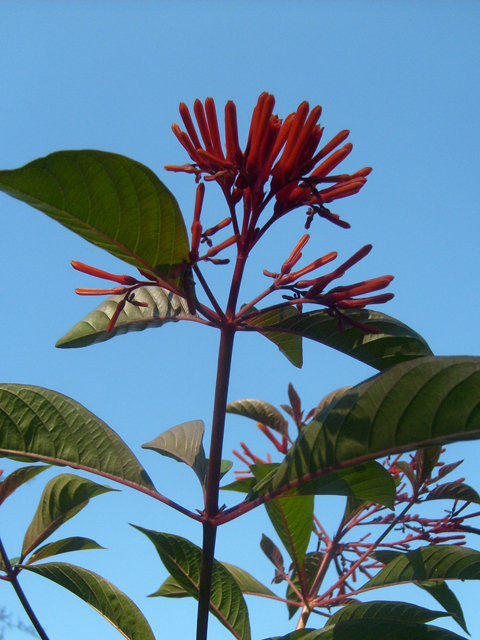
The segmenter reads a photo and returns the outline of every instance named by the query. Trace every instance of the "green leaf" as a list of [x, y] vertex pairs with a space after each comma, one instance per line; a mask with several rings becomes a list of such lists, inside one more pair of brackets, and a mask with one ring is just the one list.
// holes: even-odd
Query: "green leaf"
[[[275, 530], [292, 560], [297, 570], [301, 569], [309, 543], [313, 527], [314, 497], [313, 495], [294, 497], [280, 497], [265, 503], [265, 508]], [[260, 480], [271, 472], [272, 465], [264, 464], [257, 464], [250, 467], [256, 478]]]
[[452, 579], [469, 580], [475, 580], [480, 579], [480, 552], [464, 547], [441, 545], [434, 545], [413, 550], [407, 553], [402, 553], [392, 560], [362, 587], [368, 589], [385, 586], [420, 581]]
[[437, 600], [437, 601], [456, 621], [463, 630], [469, 634], [466, 624], [462, 608], [457, 598], [446, 582], [441, 581], [419, 582], [415, 583], [416, 586], [424, 590]]
[[120, 590], [104, 578], [86, 569], [66, 563], [55, 562], [31, 566], [24, 566], [27, 570], [49, 579], [70, 591], [90, 605], [104, 617], [128, 640], [156, 640], [146, 619], [134, 603]]
[[285, 571], [283, 556], [278, 548], [270, 538], [264, 534], [263, 534], [260, 542], [260, 546], [266, 557], [270, 560], [277, 570], [274, 578], [274, 582], [280, 582], [284, 579], [283, 575]]
[[79, 550], [102, 549], [106, 549], [87, 537], [69, 537], [52, 543], [49, 543], [39, 548], [28, 560], [25, 564], [28, 565], [32, 564], [48, 557]]
[[39, 505], [31, 523], [28, 528], [24, 538], [22, 549], [22, 557], [24, 557], [40, 544], [61, 526], [65, 522], [75, 515], [86, 506], [91, 498], [113, 490], [109, 487], [71, 474], [61, 474], [48, 482], [44, 489]]
[[[365, 463], [333, 471], [309, 481], [308, 480], [296, 486], [288, 491], [288, 495], [336, 495], [359, 499], [384, 505], [393, 510], [396, 490], [394, 478], [381, 464], [375, 461]], [[271, 479], [267, 478], [264, 482], [256, 485], [247, 497], [250, 501], [262, 495], [267, 495], [271, 488]]]
[[153, 440], [143, 445], [142, 448], [152, 450], [164, 456], [172, 458], [178, 462], [183, 462], [193, 469], [203, 485], [206, 471], [206, 462], [203, 444], [204, 424], [202, 420], [196, 420], [183, 423], [165, 431]]
[[[137, 529], [146, 535], [154, 545], [163, 563], [175, 582], [194, 598], [198, 599], [200, 579], [201, 556], [202, 552], [200, 548], [186, 539], [176, 535], [157, 532], [133, 525]], [[211, 595], [210, 600], [210, 610], [235, 636], [238, 640], [250, 640], [250, 628], [246, 604], [238, 584], [229, 571], [219, 562], [215, 560], [213, 570]]]
[[156, 493], [153, 483], [133, 453], [118, 435], [102, 421], [79, 403], [57, 392], [34, 386], [10, 384], [0, 384], [0, 457], [14, 457], [19, 455], [53, 464], [69, 466], [102, 475], [132, 487], [140, 487]]
[[93, 150], [58, 151], [15, 170], [0, 171], [0, 190], [40, 210], [80, 236], [133, 266], [156, 271], [159, 275], [170, 276], [173, 267], [188, 260], [188, 240], [185, 225], [176, 200], [167, 188], [150, 169], [131, 159], [116, 154]]
[[257, 331], [275, 344], [279, 349], [293, 365], [299, 368], [303, 367], [303, 359], [302, 336], [282, 331], [264, 331], [263, 329], [272, 325], [277, 325], [283, 321], [298, 315], [297, 309], [292, 307], [283, 307], [283, 308], [267, 311], [250, 319], [246, 316], [245, 323], [248, 327], [256, 328]]
[[[308, 592], [310, 592], [321, 565], [324, 555], [323, 553], [313, 552], [306, 555], [303, 569], [305, 573], [305, 582]], [[300, 600], [290, 584], [287, 586], [286, 599], [291, 601], [300, 602]], [[295, 569], [291, 575], [291, 581], [298, 592], [301, 592], [301, 588], [300, 579], [297, 571]], [[297, 613], [299, 612], [301, 607], [297, 607], [293, 605], [287, 604], [287, 607], [290, 619]]]
[[0, 484], [0, 505], [18, 488], [35, 476], [49, 468], [49, 465], [44, 465], [40, 466], [27, 466], [17, 469], [7, 476]]
[[435, 357], [431, 356], [400, 364], [352, 388], [318, 414], [300, 435], [273, 477], [262, 489], [262, 493], [280, 492], [339, 468], [355, 465], [359, 462], [423, 447], [442, 445], [454, 441], [480, 438], [480, 357]]
[[288, 437], [288, 423], [279, 411], [275, 407], [268, 403], [260, 400], [250, 399], [244, 399], [229, 403], [226, 408], [227, 413], [238, 415], [249, 418], [257, 422], [264, 424], [284, 436]]
[[394, 622], [400, 622], [405, 621], [419, 623], [426, 623], [440, 617], [448, 617], [450, 613], [439, 611], [433, 611], [413, 604], [401, 602], [377, 601], [372, 601], [365, 603], [355, 602], [344, 607], [331, 616], [326, 625], [327, 627], [342, 621], [357, 619], [373, 619], [377, 618]]
[[55, 346], [59, 348], [81, 348], [109, 340], [115, 336], [137, 331], [142, 331], [148, 328], [157, 328], [168, 322], [175, 322], [180, 320], [195, 318], [188, 311], [188, 306], [184, 299], [160, 287], [150, 286], [145, 286], [135, 290], [135, 301], [148, 303], [148, 307], [142, 307], [127, 303], [121, 313], [112, 331], [108, 334], [106, 329], [120, 301], [124, 296], [112, 296], [105, 300], [73, 327], [70, 331], [57, 341]]
[[353, 387], [349, 386], [346, 386], [335, 390], [326, 395], [319, 403], [315, 410], [315, 416], [319, 413], [330, 404], [337, 399], [347, 391]]
[[272, 597], [276, 597], [273, 591], [261, 583], [249, 573], [238, 567], [224, 562], [220, 563], [231, 573], [241, 590], [243, 594]]
[[227, 485], [220, 487], [221, 490], [231, 491], [243, 493], [248, 493], [252, 491], [254, 487], [258, 484], [257, 480], [253, 477], [244, 477], [234, 481]]
[[270, 329], [308, 338], [326, 345], [361, 361], [379, 370], [385, 370], [393, 365], [419, 357], [431, 355], [431, 351], [424, 339], [410, 328], [399, 321], [382, 313], [364, 309], [366, 310], [345, 311], [341, 313], [357, 322], [380, 329], [379, 334], [371, 334], [344, 323], [342, 332], [339, 332], [337, 319], [332, 317], [327, 310], [315, 311], [293, 315], [272, 324], [269, 311], [264, 314], [268, 324], [262, 324], [262, 315], [258, 315], [254, 318], [255, 326], [263, 328], [266, 336]]
[[456, 500], [476, 503], [480, 503], [480, 496], [473, 488], [466, 484], [455, 482], [451, 482], [437, 486], [427, 494], [425, 500], [451, 499]]
[[170, 575], [162, 584], [158, 590], [146, 597], [163, 597], [178, 598], [191, 597], [191, 594], [187, 592], [184, 588], [179, 585], [175, 579]]
[[405, 621], [392, 624], [391, 620], [370, 619], [366, 620], [350, 620], [337, 623], [319, 630], [299, 630], [281, 637], [271, 638], [267, 640], [407, 640], [465, 640], [464, 638], [450, 631], [434, 626]]

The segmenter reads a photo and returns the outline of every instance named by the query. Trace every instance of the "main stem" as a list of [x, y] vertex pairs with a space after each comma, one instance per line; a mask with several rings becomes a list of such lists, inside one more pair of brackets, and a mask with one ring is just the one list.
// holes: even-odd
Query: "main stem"
[[218, 358], [217, 373], [209, 461], [207, 487], [204, 515], [205, 520], [203, 524], [203, 543], [197, 618], [197, 640], [206, 640], [207, 636], [209, 607], [214, 557], [216, 534], [216, 526], [212, 522], [218, 511], [218, 501], [223, 441], [228, 390], [235, 330], [232, 326], [224, 326], [221, 330], [221, 334]]

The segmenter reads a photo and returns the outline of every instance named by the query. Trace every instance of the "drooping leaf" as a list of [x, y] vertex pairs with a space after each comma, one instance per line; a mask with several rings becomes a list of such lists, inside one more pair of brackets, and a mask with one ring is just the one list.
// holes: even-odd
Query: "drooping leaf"
[[262, 314], [255, 316], [254, 323], [258, 330], [262, 328], [265, 335], [271, 330], [305, 337], [326, 345], [361, 361], [379, 370], [384, 370], [396, 364], [423, 356], [432, 355], [431, 351], [424, 339], [417, 333], [399, 321], [379, 312], [366, 309], [342, 312], [356, 322], [380, 329], [379, 334], [371, 334], [344, 323], [342, 333], [338, 328], [338, 322], [325, 310], [296, 314], [276, 322], [272, 323], [270, 310], [264, 314], [268, 324], [262, 324]]
[[226, 408], [227, 413], [238, 415], [249, 418], [257, 422], [264, 424], [284, 436], [288, 436], [288, 423], [279, 411], [272, 405], [264, 401], [252, 399], [244, 399], [229, 403]]
[[40, 466], [27, 466], [16, 469], [5, 478], [0, 484], [0, 505], [19, 487], [41, 472], [49, 468], [49, 465], [44, 465]]
[[428, 446], [438, 446], [454, 441], [480, 438], [480, 357], [435, 357], [431, 356], [402, 363], [352, 388], [318, 414], [300, 435], [269, 483], [261, 488], [263, 493], [283, 491], [333, 470], [387, 455]]
[[263, 533], [260, 543], [260, 547], [266, 556], [272, 563], [276, 569], [276, 574], [273, 582], [280, 582], [284, 579], [283, 575], [285, 571], [283, 556], [278, 548], [270, 538]]
[[180, 586], [177, 582], [172, 576], [168, 576], [166, 580], [162, 584], [158, 590], [146, 597], [161, 597], [178, 598], [191, 597], [191, 594], [187, 592], [184, 588]]
[[[394, 504], [396, 487], [393, 477], [381, 464], [375, 461], [365, 463], [333, 471], [313, 479], [304, 481], [288, 491], [288, 495], [337, 495], [360, 499], [384, 505], [392, 509]], [[264, 482], [256, 485], [251, 491], [247, 498], [253, 500], [269, 492], [271, 487], [271, 481], [267, 477]]]
[[56, 562], [25, 566], [27, 570], [49, 579], [70, 591], [94, 608], [104, 617], [128, 640], [156, 640], [146, 619], [131, 599], [106, 579], [89, 570], [71, 564]]
[[463, 630], [469, 634], [466, 624], [462, 608], [456, 596], [445, 581], [428, 581], [426, 582], [416, 582], [415, 585], [430, 594], [456, 621]]
[[450, 499], [476, 503], [480, 503], [480, 497], [476, 490], [464, 483], [452, 482], [436, 486], [435, 488], [428, 493], [425, 499], [427, 500]]
[[326, 624], [327, 627], [342, 621], [357, 619], [373, 619], [377, 618], [394, 622], [400, 622], [404, 621], [420, 623], [426, 623], [441, 617], [447, 617], [451, 615], [447, 612], [430, 610], [411, 603], [383, 601], [373, 601], [365, 603], [357, 602], [347, 605], [332, 615]]
[[174, 266], [188, 260], [188, 239], [184, 222], [177, 202], [173, 195], [151, 170], [130, 158], [111, 153], [93, 150], [57, 151], [15, 170], [0, 171], [0, 190], [40, 210], [80, 236], [133, 266], [156, 271], [159, 275], [169, 276]]
[[[323, 553], [313, 552], [306, 554], [303, 568], [305, 573], [305, 582], [308, 592], [312, 587], [322, 562], [324, 555]], [[295, 590], [296, 589], [301, 594], [301, 585], [299, 576], [297, 571], [294, 569], [291, 575], [291, 580], [295, 589], [290, 585], [288, 583], [286, 594], [286, 599], [296, 602], [300, 602], [300, 601]], [[287, 607], [290, 619], [300, 611], [301, 607], [297, 607], [291, 604], [287, 604]]]
[[[136, 526], [134, 527], [146, 535], [154, 545], [164, 565], [176, 583], [192, 596], [198, 599], [200, 579], [201, 556], [202, 552], [200, 548], [184, 538], [171, 534], [161, 533]], [[211, 595], [210, 600], [210, 611], [240, 640], [250, 640], [250, 628], [246, 604], [239, 586], [230, 572], [219, 562], [215, 560], [213, 570]]]
[[112, 296], [102, 302], [61, 338], [57, 342], [55, 346], [59, 348], [80, 348], [106, 341], [116, 336], [136, 331], [143, 331], [144, 329], [161, 327], [167, 322], [174, 322], [184, 319], [191, 319], [195, 317], [189, 313], [187, 303], [183, 298], [160, 287], [150, 286], [145, 286], [135, 290], [135, 301], [147, 303], [148, 308], [126, 303], [112, 331], [108, 334], [106, 329], [120, 301], [124, 296]]
[[65, 465], [103, 475], [124, 484], [156, 492], [151, 480], [133, 453], [118, 435], [102, 421], [79, 403], [57, 392], [34, 386], [11, 384], [0, 384], [0, 457], [26, 456], [31, 460], [37, 460], [54, 464]]
[[93, 540], [85, 537], [70, 537], [55, 542], [49, 543], [37, 549], [28, 560], [25, 564], [29, 565], [49, 557], [74, 551], [82, 550], [105, 549]]
[[367, 589], [376, 587], [420, 581], [456, 579], [463, 580], [475, 580], [480, 579], [480, 552], [464, 547], [441, 545], [433, 545], [414, 550], [409, 552], [400, 554], [392, 560], [363, 586]]
[[424, 449], [421, 449], [416, 452], [416, 472], [419, 485], [429, 478], [437, 463], [441, 454], [442, 448], [438, 446], [436, 447], [428, 447]]
[[399, 461], [394, 464], [406, 477], [409, 481], [413, 489], [415, 489], [417, 485], [417, 479], [416, 474], [412, 467], [408, 462], [404, 461]]
[[371, 619], [369, 620], [353, 620], [343, 621], [319, 630], [301, 630], [293, 632], [281, 637], [270, 638], [267, 640], [407, 640], [465, 640], [465, 638], [445, 629], [434, 626], [405, 621], [392, 624], [392, 620]]
[[152, 450], [164, 456], [172, 458], [177, 461], [185, 463], [193, 469], [203, 484], [206, 468], [206, 462], [203, 444], [204, 424], [202, 420], [196, 420], [183, 423], [165, 431], [152, 441], [142, 445], [142, 448]]
[[293, 365], [299, 368], [303, 367], [303, 359], [302, 336], [293, 333], [289, 333], [282, 331], [265, 331], [261, 329], [276, 325], [287, 319], [295, 317], [298, 313], [296, 309], [292, 307], [283, 307], [283, 308], [267, 311], [251, 318], [245, 317], [245, 324], [249, 327], [254, 328], [262, 335], [272, 341]]
[[22, 557], [27, 555], [53, 533], [65, 522], [75, 515], [86, 506], [91, 498], [113, 490], [109, 487], [71, 474], [61, 474], [48, 482], [44, 489], [34, 517], [25, 534], [22, 549]]
[[261, 583], [249, 573], [238, 567], [225, 562], [220, 563], [231, 573], [241, 590], [243, 594], [250, 595], [276, 597], [274, 593], [266, 586]]

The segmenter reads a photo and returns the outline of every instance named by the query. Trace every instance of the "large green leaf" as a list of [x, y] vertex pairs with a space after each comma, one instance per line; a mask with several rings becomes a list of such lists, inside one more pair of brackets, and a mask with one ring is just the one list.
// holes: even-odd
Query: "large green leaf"
[[[195, 598], [198, 599], [202, 550], [185, 538], [171, 534], [161, 533], [136, 526], [134, 527], [146, 535], [154, 545], [163, 563], [177, 584]], [[230, 572], [219, 561], [214, 561], [210, 602], [210, 611], [240, 640], [250, 640], [250, 628], [247, 607], [239, 586]]]
[[432, 545], [398, 555], [392, 560], [369, 581], [364, 585], [366, 589], [419, 581], [458, 579], [463, 580], [480, 580], [480, 552], [464, 547], [441, 545]]
[[118, 435], [101, 420], [76, 401], [57, 392], [34, 386], [11, 384], [0, 384], [0, 457], [12, 457], [23, 456], [33, 460], [39, 460], [93, 472], [115, 480], [121, 483], [155, 492], [153, 483], [133, 453]]
[[250, 319], [246, 316], [245, 321], [245, 325], [252, 328], [257, 327], [257, 331], [273, 342], [292, 364], [300, 369], [303, 364], [303, 359], [302, 336], [294, 333], [288, 333], [284, 331], [264, 331], [263, 329], [272, 325], [276, 325], [287, 319], [292, 318], [298, 315], [297, 309], [292, 307], [283, 307], [283, 308], [267, 311]]
[[[330, 472], [310, 480], [306, 480], [288, 491], [288, 495], [339, 495], [384, 505], [393, 509], [396, 490], [395, 481], [389, 472], [379, 463], [375, 461], [368, 462]], [[253, 500], [271, 491], [271, 481], [267, 477], [263, 483], [258, 483], [250, 492], [247, 498]]]
[[135, 290], [135, 301], [147, 303], [149, 307], [142, 307], [127, 303], [120, 314], [113, 330], [107, 334], [106, 329], [119, 303], [125, 296], [112, 296], [105, 300], [72, 328], [69, 332], [57, 341], [56, 347], [63, 348], [79, 348], [106, 341], [116, 336], [149, 328], [161, 327], [165, 322], [174, 322], [184, 319], [190, 319], [194, 317], [189, 313], [186, 301], [182, 298], [160, 287], [150, 286], [145, 286]]
[[60, 527], [65, 522], [75, 515], [86, 506], [91, 498], [113, 490], [107, 486], [98, 484], [90, 480], [70, 474], [62, 474], [49, 481], [45, 487], [34, 517], [25, 534], [22, 549], [22, 558], [27, 555]]
[[401, 602], [379, 601], [372, 601], [367, 603], [355, 602], [344, 607], [331, 616], [326, 625], [327, 627], [342, 621], [357, 619], [373, 619], [377, 618], [394, 622], [406, 621], [410, 622], [423, 623], [429, 622], [437, 618], [450, 616], [450, 613], [439, 611], [432, 611], [414, 604]]
[[460, 603], [453, 592], [445, 581], [428, 581], [426, 582], [416, 582], [415, 585], [430, 594], [457, 622], [462, 629], [469, 634], [466, 624], [462, 608]]
[[431, 355], [431, 351], [424, 339], [410, 328], [399, 321], [379, 312], [367, 310], [344, 311], [344, 315], [359, 323], [379, 329], [379, 334], [367, 333], [358, 328], [344, 323], [341, 333], [338, 328], [338, 322], [325, 310], [292, 315], [277, 322], [271, 323], [271, 311], [265, 311], [266, 324], [262, 324], [262, 314], [256, 316], [248, 323], [267, 334], [271, 330], [306, 337], [338, 350], [379, 370], [383, 370], [399, 363], [423, 356]]
[[19, 487], [38, 474], [49, 468], [49, 465], [35, 466], [25, 466], [17, 469], [12, 472], [0, 483], [0, 505]]
[[[310, 592], [321, 565], [324, 555], [323, 553], [313, 552], [306, 554], [303, 568], [305, 579], [305, 584], [308, 592]], [[300, 602], [295, 590], [301, 593], [301, 585], [298, 572], [294, 570], [291, 575], [292, 585], [288, 584], [286, 594], [286, 599], [295, 602]], [[287, 607], [290, 619], [299, 612], [301, 608], [291, 604], [287, 604]]]
[[464, 637], [439, 627], [406, 621], [393, 623], [391, 620], [369, 619], [367, 620], [350, 620], [337, 623], [319, 630], [299, 630], [281, 637], [270, 638], [267, 640], [408, 640], [465, 640]]
[[70, 591], [90, 605], [104, 617], [128, 640], [155, 640], [152, 630], [142, 613], [132, 601], [120, 590], [104, 578], [91, 571], [71, 564], [55, 562], [23, 567], [28, 570], [49, 579]]
[[272, 405], [264, 401], [252, 399], [244, 399], [229, 403], [226, 408], [227, 413], [238, 415], [249, 418], [257, 422], [264, 424], [274, 430], [285, 436], [288, 436], [288, 423], [280, 412]]
[[300, 435], [276, 473], [262, 489], [263, 494], [273, 491], [281, 492], [333, 470], [387, 455], [424, 447], [442, 445], [454, 441], [480, 438], [480, 357], [437, 357], [431, 356], [399, 364], [385, 372], [381, 373], [352, 388], [318, 414]]
[[58, 151], [17, 169], [0, 171], [0, 190], [38, 209], [87, 240], [134, 266], [155, 271], [162, 275], [169, 276], [173, 266], [180, 264], [188, 259], [188, 240], [185, 225], [176, 200], [172, 194], [151, 170], [136, 161], [116, 154], [92, 150]]
[[31, 556], [25, 564], [28, 565], [43, 559], [57, 555], [74, 551], [85, 550], [92, 550], [105, 549], [93, 540], [85, 537], [74, 536], [59, 540], [42, 546]]

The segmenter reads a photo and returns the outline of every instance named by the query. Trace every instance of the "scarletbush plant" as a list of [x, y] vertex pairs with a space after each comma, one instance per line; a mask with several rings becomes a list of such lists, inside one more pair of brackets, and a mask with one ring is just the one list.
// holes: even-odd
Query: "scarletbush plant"
[[[290, 256], [278, 258], [278, 272], [263, 271], [269, 281], [250, 302], [240, 305], [240, 291], [250, 253], [279, 219], [298, 209], [304, 210], [306, 231], [325, 220], [345, 229], [351, 226], [330, 210], [331, 202], [356, 194], [365, 184], [370, 167], [348, 174], [335, 172], [352, 149], [346, 129], [324, 144], [319, 109], [304, 102], [284, 120], [273, 114], [274, 97], [263, 92], [255, 106], [245, 148], [240, 147], [234, 102], [225, 105], [225, 138], [222, 144], [214, 100], [194, 102], [194, 119], [184, 103], [179, 109], [185, 131], [175, 123], [172, 130], [191, 159], [187, 164], [166, 166], [168, 170], [192, 174], [198, 186], [189, 234], [175, 197], [150, 169], [124, 156], [93, 150], [55, 152], [15, 170], [0, 171], [0, 190], [42, 211], [76, 233], [137, 269], [138, 275], [115, 275], [73, 260], [76, 271], [115, 283], [104, 288], [77, 288], [77, 294], [110, 296], [57, 342], [59, 348], [85, 347], [130, 332], [186, 319], [219, 330], [217, 377], [207, 456], [203, 443], [204, 423], [198, 419], [175, 426], [142, 446], [190, 466], [203, 488], [204, 504], [193, 512], [159, 492], [134, 454], [111, 428], [76, 401], [57, 392], [21, 384], [0, 384], [0, 456], [42, 464], [21, 466], [0, 483], [0, 503], [49, 465], [66, 465], [134, 489], [198, 522], [203, 529], [202, 549], [181, 536], [135, 527], [152, 542], [170, 576], [153, 595], [198, 599], [197, 640], [206, 640], [210, 610], [238, 640], [251, 639], [245, 593], [284, 601], [291, 618], [300, 612], [295, 631], [284, 638], [414, 639], [445, 640], [462, 637], [429, 623], [434, 619], [451, 615], [466, 632], [462, 611], [446, 580], [480, 578], [480, 552], [463, 547], [465, 534], [478, 532], [470, 523], [475, 514], [467, 506], [480, 501], [476, 491], [461, 481], [442, 482], [456, 465], [441, 465], [442, 446], [453, 441], [480, 438], [480, 357], [435, 357], [422, 337], [400, 321], [366, 307], [388, 302], [394, 295], [385, 291], [394, 277], [387, 275], [349, 284], [342, 280], [373, 248], [367, 244], [338, 266], [324, 268], [338, 258], [334, 250], [302, 266], [302, 252], [311, 235], [300, 232], [298, 214], [291, 222], [293, 241]], [[91, 604], [129, 640], [154, 639], [150, 626], [136, 605], [109, 581], [89, 570], [51, 558], [69, 551], [100, 548], [95, 541], [77, 536], [46, 542], [60, 526], [86, 506], [90, 499], [113, 488], [67, 472], [48, 481], [17, 558], [12, 559], [0, 541], [0, 577], [13, 586], [41, 639], [48, 637], [19, 584], [20, 573], [27, 570], [52, 580]], [[293, 435], [281, 412], [261, 400], [226, 401], [236, 332], [257, 332], [274, 342], [293, 365], [302, 366], [302, 338], [315, 340], [372, 366], [380, 373], [353, 387], [334, 392], [304, 417], [298, 394], [289, 386], [289, 404], [283, 407], [297, 428]], [[215, 558], [217, 528], [263, 504], [292, 564], [288, 567], [278, 546], [264, 534], [260, 546], [275, 566], [274, 587], [267, 587], [245, 571]], [[279, 464], [261, 460], [242, 443], [247, 475], [223, 488], [247, 494], [237, 505], [219, 506], [220, 482], [232, 464], [222, 459], [226, 411], [254, 419], [283, 457]], [[443, 609], [434, 611], [412, 604], [383, 601], [364, 603], [357, 597], [371, 589], [410, 581], [432, 594]], [[337, 530], [331, 533], [314, 513], [314, 495], [346, 496], [346, 507]], [[215, 181], [225, 197], [226, 212], [221, 220], [206, 220], [202, 210], [205, 185]], [[201, 268], [206, 261], [219, 266], [222, 279], [229, 278], [229, 296], [223, 307]], [[453, 500], [448, 515], [433, 517], [414, 512], [424, 501]], [[319, 613], [323, 628], [307, 629], [312, 613]], [[308, 551], [312, 535], [317, 540], [316, 551]]]

